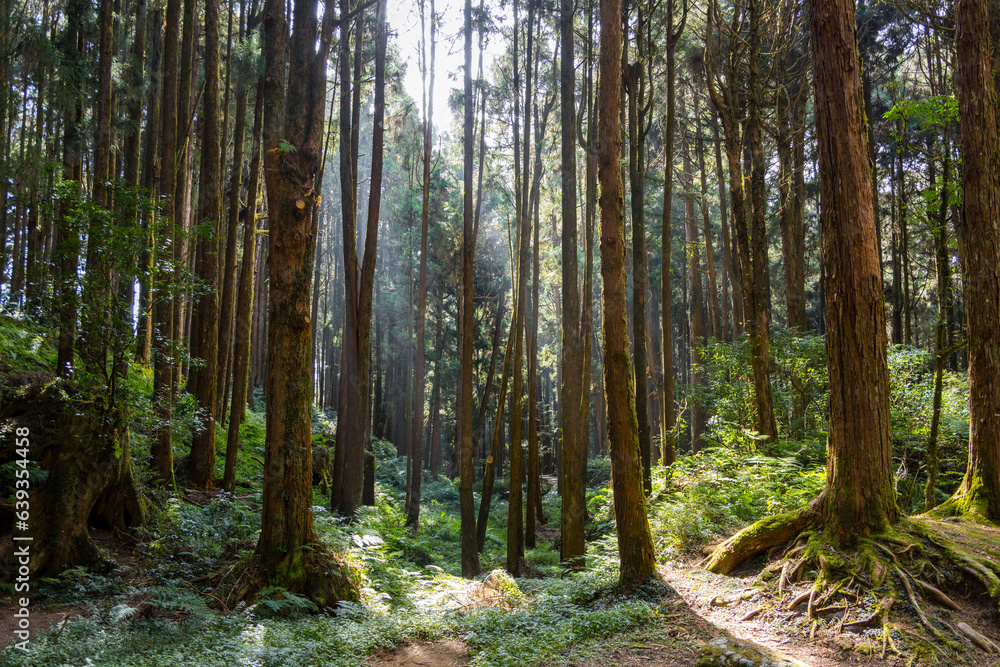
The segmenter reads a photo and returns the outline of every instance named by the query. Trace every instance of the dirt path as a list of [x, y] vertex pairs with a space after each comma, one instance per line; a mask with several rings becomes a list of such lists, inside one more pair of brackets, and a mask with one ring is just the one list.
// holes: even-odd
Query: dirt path
[[466, 646], [459, 641], [452, 639], [443, 639], [430, 642], [416, 643], [411, 643], [390, 653], [373, 657], [368, 664], [372, 667], [462, 667], [470, 664]]

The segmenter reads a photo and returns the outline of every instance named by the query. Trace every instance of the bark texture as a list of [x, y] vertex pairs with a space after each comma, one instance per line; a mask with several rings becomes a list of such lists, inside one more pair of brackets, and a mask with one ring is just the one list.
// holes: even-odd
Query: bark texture
[[998, 137], [995, 81], [992, 74], [990, 33], [982, 27], [990, 24], [986, 0], [958, 0], [955, 5], [957, 58], [955, 71], [962, 133], [961, 154], [965, 210], [957, 227], [966, 273], [966, 298], [971, 307], [967, 307], [970, 410], [969, 461], [966, 475], [954, 498], [957, 508], [997, 523], [1000, 519], [1000, 366], [1000, 258], [1000, 176], [997, 166], [1000, 155], [1000, 141]]
[[860, 535], [872, 534], [887, 528], [898, 516], [892, 472], [892, 444], [889, 423], [889, 392], [884, 301], [876, 241], [875, 218], [871, 198], [871, 179], [858, 56], [855, 41], [855, 14], [852, 0], [831, 0], [813, 5], [811, 18], [816, 126], [821, 184], [821, 225], [826, 284], [826, 342], [830, 383], [830, 416], [826, 488], [818, 502], [825, 533], [840, 544], [850, 544]]
[[608, 427], [614, 484], [614, 502], [620, 561], [620, 584], [629, 589], [642, 583], [655, 574], [656, 557], [647, 516], [638, 439], [638, 426], [634, 410], [635, 388], [628, 347], [624, 219], [624, 198], [620, 167], [621, 149], [621, 133], [619, 123], [621, 84], [622, 9], [620, 0], [606, 0], [601, 3], [600, 68], [598, 101], [599, 109], [598, 132], [599, 149], [598, 168], [600, 184], [601, 246], [603, 288], [602, 308], [604, 343], [604, 370], [608, 415]]
[[[322, 607], [332, 606], [338, 599], [355, 598], [357, 593], [333, 564], [316, 562], [324, 553], [312, 545], [316, 542], [312, 517], [312, 460], [311, 437], [312, 391], [310, 332], [310, 280], [316, 240], [312, 228], [312, 213], [320, 198], [312, 191], [320, 159], [326, 85], [326, 62], [333, 21], [333, 3], [326, 4], [323, 27], [320, 31], [314, 5], [307, 0], [296, 0], [290, 40], [283, 0], [268, 0], [264, 10], [265, 39], [264, 116], [263, 141], [270, 233], [268, 260], [270, 287], [268, 339], [267, 418], [263, 493], [262, 528], [256, 551], [267, 582], [310, 597]], [[384, 0], [381, 0], [378, 19], [380, 35], [384, 35]], [[384, 40], [377, 62], [384, 67]], [[376, 100], [384, 89], [376, 83]], [[381, 118], [376, 115], [376, 138]], [[283, 150], [286, 142], [296, 150]], [[286, 88], [286, 47], [288, 55]]]
[[[471, 344], [462, 345], [461, 373], [462, 377], [459, 405], [461, 420], [459, 453], [462, 572], [464, 578], [471, 578], [479, 573], [479, 567], [474, 509], [473, 486], [474, 469], [473, 464], [472, 422], [473, 374]], [[464, 15], [464, 51], [465, 55], [463, 156], [464, 160], [462, 267], [463, 289], [462, 311], [463, 332], [472, 332], [474, 311], [473, 296], [475, 242], [473, 224], [473, 188], [472, 179], [473, 131], [473, 104], [471, 70], [472, 15], [471, 0], [466, 0]]]

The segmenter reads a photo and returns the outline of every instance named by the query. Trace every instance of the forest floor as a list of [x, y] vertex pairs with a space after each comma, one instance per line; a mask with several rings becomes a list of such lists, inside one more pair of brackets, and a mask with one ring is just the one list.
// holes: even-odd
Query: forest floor
[[[802, 614], [794, 615], [778, 609], [762, 594], [741, 595], [753, 589], [754, 579], [766, 563], [762, 557], [750, 561], [729, 576], [715, 575], [697, 566], [695, 562], [660, 569], [660, 574], [676, 594], [664, 603], [657, 618], [635, 630], [575, 643], [538, 667], [692, 667], [705, 643], [723, 634], [748, 641], [772, 650], [804, 667], [838, 667], [848, 665], [876, 665], [888, 667], [929, 664], [962, 664], [977, 667], [1000, 667], [1000, 656], [988, 654], [970, 645], [961, 662], [942, 657], [926, 660], [911, 654], [897, 655], [881, 653], [880, 629], [838, 631], [836, 622], [823, 624], [811, 638], [809, 624]], [[415, 642], [373, 657], [368, 664], [372, 667], [456, 667], [470, 664], [469, 648], [457, 639], [442, 639], [434, 641]], [[952, 596], [962, 608], [956, 615], [996, 642], [1000, 642], [1000, 627], [995, 606], [982, 591], [969, 591], [966, 596]], [[896, 632], [915, 633], [920, 629], [916, 616], [898, 619]], [[719, 600], [737, 600], [734, 604], [720, 604]]]
[[[1000, 656], [990, 655], [968, 644], [961, 655], [884, 652], [881, 627], [844, 631], [842, 614], [820, 620], [814, 628], [802, 612], [789, 611], [785, 606], [796, 590], [777, 600], [765, 589], [754, 586], [756, 577], [767, 564], [763, 556], [748, 561], [730, 575], [715, 575], [698, 566], [697, 552], [689, 550], [659, 568], [663, 582], [654, 595], [655, 614], [623, 631], [580, 633], [542, 661], [527, 663], [539, 667], [677, 667], [694, 665], [703, 646], [716, 637], [728, 635], [767, 647], [804, 666], [823, 667], [864, 664], [897, 667], [928, 664], [962, 664], [977, 667], [1000, 666]], [[94, 537], [117, 566], [119, 602], [113, 609], [136, 609], [131, 625], [155, 618], [163, 627], [190, 625], [191, 611], [179, 606], [162, 609], [149, 593], [160, 574], [150, 553], [154, 543], [95, 532]], [[503, 581], [492, 583], [489, 578], [472, 583], [449, 576], [445, 585], [410, 592], [411, 601], [418, 607], [435, 605], [469, 618], [484, 610], [497, 612], [496, 619], [532, 613], [532, 591], [545, 584], [543, 579], [519, 579], [513, 597], [505, 593]], [[449, 630], [421, 632], [418, 619], [416, 631], [401, 634], [397, 646], [374, 647], [364, 664], [368, 667], [456, 667], [479, 664], [473, 634], [459, 624]], [[80, 597], [62, 596], [71, 603], [55, 603], [32, 608], [32, 633], [54, 649], [67, 626], [66, 642], [78, 641], [70, 637], [76, 621], [107, 612], [112, 603], [97, 592], [92, 604], [80, 604]], [[957, 623], [961, 619], [1000, 645], [997, 609], [984, 592], [973, 588], [948, 591], [962, 609], [947, 615]], [[894, 610], [892, 632], [901, 647], [906, 636], [919, 635], [919, 620], [902, 602]], [[0, 599], [0, 636], [5, 640], [14, 634], [14, 599]], [[47, 583], [52, 590], [94, 585], [93, 580], [79, 574]], [[218, 500], [201, 492], [189, 494], [183, 508], [210, 510]], [[545, 526], [540, 532], [540, 553], [548, 553], [559, 531]], [[197, 562], [196, 553], [175, 547], [167, 560]], [[1000, 531], [983, 527], [980, 539], [999, 540]], [[244, 664], [283, 665], [293, 662], [251, 661]], [[237, 503], [253, 504], [251, 495], [237, 497]], [[847, 612], [853, 619], [864, 612], [863, 606]], [[93, 661], [86, 664], [129, 664]], [[808, 582], [797, 587], [808, 591]], [[0, 652], [0, 664], [8, 663]], [[398, 608], [392, 614], [408, 613]]]

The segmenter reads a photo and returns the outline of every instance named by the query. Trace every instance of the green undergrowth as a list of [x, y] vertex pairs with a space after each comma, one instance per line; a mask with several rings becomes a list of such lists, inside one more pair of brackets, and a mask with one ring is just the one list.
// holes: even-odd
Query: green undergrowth
[[807, 454], [813, 447], [800, 443], [781, 442], [775, 445], [778, 456], [749, 456], [729, 448], [711, 448], [694, 455], [681, 455], [671, 469], [654, 468], [654, 487], [649, 506], [650, 519], [658, 551], [662, 559], [672, 560], [705, 543], [731, 533], [737, 528], [769, 515], [790, 511], [814, 499], [822, 490], [825, 477], [825, 464]]
[[[315, 613], [308, 599], [271, 587], [262, 597], [230, 610], [223, 609], [214, 583], [253, 552], [260, 524], [259, 448], [262, 444], [262, 415], [250, 411], [241, 429], [244, 444], [237, 479], [251, 483], [234, 494], [202, 495], [154, 487], [151, 519], [130, 551], [131, 563], [104, 571], [71, 570], [34, 588], [32, 602], [76, 610], [66, 623], [32, 635], [30, 653], [7, 648], [0, 651], [0, 666], [92, 665], [151, 666], [164, 665], [359, 665], [375, 651], [391, 649], [407, 640], [454, 636], [467, 643], [474, 666], [495, 667], [542, 664], [565, 648], [586, 639], [633, 629], [656, 618], [662, 600], [673, 593], [660, 584], [626, 598], [613, 593], [618, 573], [617, 555], [598, 547], [588, 559], [588, 570], [563, 577], [557, 546], [541, 539], [526, 554], [526, 578], [513, 579], [504, 573], [507, 501], [494, 497], [485, 550], [480, 559], [484, 574], [471, 583], [460, 578], [460, 530], [457, 483], [444, 477], [424, 481], [419, 529], [407, 528], [403, 508], [405, 462], [388, 443], [377, 443], [376, 506], [363, 508], [351, 523], [329, 511], [328, 498], [316, 491], [313, 510], [317, 535], [353, 567], [361, 580], [361, 602], [341, 604], [335, 616]], [[542, 498], [549, 526], [558, 526], [559, 498], [551, 488]], [[605, 482], [606, 460], [592, 463], [591, 476]], [[587, 529], [599, 536], [607, 532], [600, 517], [594, 517]], [[125, 561], [122, 554], [108, 550], [108, 561]], [[600, 490], [592, 489], [591, 498], [604, 497]]]

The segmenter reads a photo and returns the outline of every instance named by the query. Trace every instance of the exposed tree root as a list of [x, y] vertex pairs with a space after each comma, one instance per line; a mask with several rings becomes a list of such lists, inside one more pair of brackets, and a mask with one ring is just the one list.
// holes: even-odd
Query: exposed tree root
[[[881, 628], [881, 654], [895, 653], [916, 662], [929, 659], [951, 661], [967, 650], [1000, 653], [1000, 646], [951, 614], [963, 612], [963, 607], [944, 591], [968, 579], [985, 589], [996, 604], [1000, 606], [1000, 531], [989, 525], [952, 520], [942, 521], [927, 517], [903, 519], [879, 534], [858, 538], [850, 549], [837, 545], [818, 530], [820, 518], [811, 506], [757, 522], [719, 545], [707, 563], [707, 569], [725, 575], [745, 559], [765, 551], [776, 555], [782, 547], [785, 553], [761, 572], [757, 584], [765, 582], [780, 601], [780, 616], [799, 617], [813, 636], [830, 616], [840, 615], [840, 621], [827, 626], [839, 632], [859, 628]], [[911, 610], [916, 625], [903, 622]], [[871, 593], [882, 593], [873, 609]], [[897, 590], [896, 594], [884, 595], [885, 587]], [[767, 608], [766, 604], [756, 610], [755, 616]]]
[[807, 527], [814, 515], [812, 508], [807, 506], [797, 510], [758, 521], [723, 543], [716, 549], [706, 565], [706, 569], [716, 573], [727, 574], [748, 557], [784, 543], [795, 537]]

